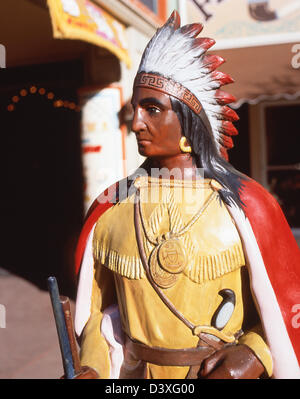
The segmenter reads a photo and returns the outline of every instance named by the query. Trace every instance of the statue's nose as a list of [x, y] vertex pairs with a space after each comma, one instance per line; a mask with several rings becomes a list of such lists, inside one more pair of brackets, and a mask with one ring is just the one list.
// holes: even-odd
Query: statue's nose
[[134, 114], [132, 124], [132, 131], [136, 133], [145, 130], [146, 126], [143, 115], [143, 112], [141, 108], [137, 107], [134, 112]]

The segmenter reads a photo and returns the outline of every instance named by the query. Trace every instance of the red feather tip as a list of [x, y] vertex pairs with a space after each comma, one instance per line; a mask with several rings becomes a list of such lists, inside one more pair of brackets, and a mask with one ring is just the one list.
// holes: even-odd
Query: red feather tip
[[210, 38], [198, 38], [194, 39], [194, 40], [192, 48], [200, 47], [204, 49], [205, 51], [207, 50], [215, 44], [215, 40]]
[[191, 37], [196, 37], [203, 29], [203, 25], [199, 23], [191, 23], [193, 24], [184, 25], [184, 26], [180, 28], [180, 32], [183, 34], [187, 35]]
[[224, 134], [229, 135], [229, 136], [238, 135], [238, 131], [232, 123], [233, 122], [227, 121], [222, 121], [222, 126], [221, 128]]
[[215, 71], [211, 73], [214, 80], [218, 80], [219, 81], [221, 85], [225, 85], [231, 83], [235, 82], [234, 81], [231, 76], [227, 74], [220, 71]]
[[222, 109], [221, 113], [224, 117], [224, 118], [233, 122], [238, 121], [240, 119], [236, 112], [234, 110], [227, 106], [223, 106]]
[[203, 58], [202, 60], [203, 64], [204, 67], [210, 69], [208, 70], [213, 71], [225, 62], [225, 59], [219, 56], [215, 55], [206, 54]]
[[220, 137], [220, 144], [227, 148], [228, 149], [230, 149], [234, 147], [233, 141], [231, 137], [227, 136], [228, 135], [221, 134]]
[[174, 10], [167, 21], [166, 22], [164, 26], [168, 25], [172, 26], [176, 31], [179, 27], [180, 29], [180, 16], [176, 9]]
[[220, 153], [223, 158], [227, 161], [229, 160], [227, 150], [223, 147], [220, 148]]
[[225, 105], [234, 102], [236, 102], [236, 98], [232, 95], [228, 93], [221, 90], [216, 90], [215, 97], [219, 105]]

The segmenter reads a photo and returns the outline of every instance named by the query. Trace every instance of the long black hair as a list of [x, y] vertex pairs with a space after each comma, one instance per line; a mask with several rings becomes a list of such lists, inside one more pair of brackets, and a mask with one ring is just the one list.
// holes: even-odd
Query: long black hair
[[220, 156], [218, 152], [212, 136], [200, 117], [193, 112], [188, 106], [174, 97], [170, 96], [171, 103], [173, 111], [176, 113], [181, 125], [182, 133], [190, 142], [192, 149], [192, 154], [197, 168], [203, 168], [205, 178], [215, 179], [217, 181], [223, 186], [223, 189], [219, 192], [222, 199], [226, 204], [234, 203], [241, 208], [242, 202], [240, 196], [240, 192], [243, 185], [243, 180], [247, 180], [247, 177], [238, 171], [222, 157]]

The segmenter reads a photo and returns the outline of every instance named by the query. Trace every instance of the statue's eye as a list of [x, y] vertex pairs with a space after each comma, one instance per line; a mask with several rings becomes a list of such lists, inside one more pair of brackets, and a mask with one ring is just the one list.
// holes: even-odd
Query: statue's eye
[[146, 107], [147, 112], [150, 114], [154, 115], [160, 113], [161, 111], [158, 107], [149, 105], [149, 106]]

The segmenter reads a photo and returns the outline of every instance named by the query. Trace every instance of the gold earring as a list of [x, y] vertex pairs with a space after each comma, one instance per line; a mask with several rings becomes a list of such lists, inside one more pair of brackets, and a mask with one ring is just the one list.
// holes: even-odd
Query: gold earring
[[188, 141], [186, 137], [184, 136], [182, 137], [181, 138], [179, 142], [179, 146], [182, 152], [187, 153], [191, 153], [192, 151], [192, 149], [190, 145], [188, 145]]

